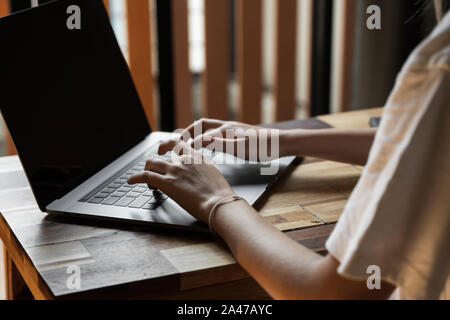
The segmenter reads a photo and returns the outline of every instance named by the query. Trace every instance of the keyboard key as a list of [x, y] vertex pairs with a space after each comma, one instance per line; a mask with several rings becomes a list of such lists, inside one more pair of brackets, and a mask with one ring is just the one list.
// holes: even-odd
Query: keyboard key
[[142, 187], [140, 186], [136, 188], [132, 191], [142, 193], [147, 191], [149, 190], [148, 187]]
[[123, 192], [127, 193], [132, 190], [132, 188], [123, 186], [123, 187], [120, 188], [116, 191], [119, 192]]
[[122, 184], [114, 182], [114, 183], [111, 184], [107, 187], [110, 188], [117, 189], [121, 187], [122, 185]]
[[145, 205], [141, 207], [141, 209], [154, 210], [158, 207], [159, 204], [155, 203], [153, 203], [150, 201], [145, 204]]
[[103, 199], [107, 198], [110, 194], [111, 193], [101, 192], [97, 194], [96, 193], [95, 197], [103, 198]]
[[114, 192], [116, 189], [108, 187], [106, 188], [101, 191], [102, 193], [106, 193], [110, 194]]
[[133, 201], [136, 199], [134, 198], [129, 197], [125, 197], [121, 199], [116, 203], [115, 202], [115, 206], [126, 207]]
[[141, 208], [144, 204], [150, 200], [150, 198], [145, 196], [141, 196], [133, 201], [129, 206], [129, 207], [134, 208]]
[[153, 197], [149, 200], [149, 203], [156, 204], [161, 202], [157, 200], [159, 199], [157, 199]]
[[130, 192], [127, 196], [131, 197], [136, 198], [142, 195], [141, 194], [141, 193], [136, 192], [132, 191], [133, 192]]
[[105, 198], [95, 197], [91, 199], [87, 202], [89, 203], [96, 204], [101, 203], [104, 199]]
[[107, 205], [113, 205], [117, 202], [119, 201], [120, 197], [116, 197], [113, 196], [109, 197], [102, 202], [102, 204]]
[[126, 195], [127, 193], [128, 192], [124, 192], [117, 191], [111, 195], [117, 197], [122, 197]]
[[154, 197], [153, 196], [153, 191], [151, 190], [146, 189], [148, 190], [144, 192], [143, 195], [144, 196]]

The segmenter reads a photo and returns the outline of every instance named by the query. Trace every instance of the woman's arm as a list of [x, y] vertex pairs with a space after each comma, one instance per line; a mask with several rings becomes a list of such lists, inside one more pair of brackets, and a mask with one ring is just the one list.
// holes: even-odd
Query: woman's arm
[[[281, 130], [277, 131], [279, 136], [279, 149], [277, 154], [281, 157], [294, 155], [297, 156], [309, 156], [329, 160], [361, 165], [365, 165], [376, 133], [376, 129], [351, 129], [347, 130], [335, 129], [313, 130], [295, 129], [293, 130]], [[184, 130], [181, 135], [183, 140], [186, 141], [193, 139], [191, 145], [196, 148], [213, 146], [221, 146], [222, 152], [231, 152], [236, 156], [243, 156], [236, 154], [240, 144], [246, 150], [245, 157], [248, 157], [250, 153], [258, 154], [258, 150], [253, 150], [248, 142], [249, 136], [255, 134], [259, 137], [262, 131], [267, 130], [271, 131], [274, 129], [266, 129], [237, 122], [231, 122], [207, 119], [203, 119], [194, 123]], [[173, 140], [173, 144], [163, 145], [162, 154], [169, 150], [177, 142]], [[228, 143], [233, 143], [235, 147], [227, 150]], [[267, 140], [267, 149], [271, 148], [272, 144]], [[257, 144], [254, 148], [258, 148]], [[234, 137], [230, 139], [229, 136]]]
[[235, 201], [219, 207], [214, 217], [213, 228], [225, 241], [238, 261], [271, 296], [278, 299], [387, 299], [395, 288], [387, 283], [383, 283], [380, 290], [368, 290], [365, 281], [354, 281], [344, 278], [337, 273], [339, 263], [330, 255], [323, 257], [297, 243], [264, 221], [262, 217], [251, 207], [243, 201]]
[[[260, 285], [275, 298], [294, 299], [345, 299], [387, 298], [394, 288], [387, 284], [382, 284], [382, 290], [368, 290], [365, 281], [354, 281], [343, 278], [337, 272], [338, 263], [332, 256], [322, 257], [292, 240], [269, 224], [250, 206], [245, 201], [236, 201], [219, 206], [211, 222], [211, 226], [226, 242], [239, 262]], [[208, 223], [211, 210], [218, 201], [233, 195], [233, 191], [220, 172], [199, 153], [185, 145], [182, 149], [186, 154], [174, 158], [172, 162], [155, 159], [148, 160], [144, 171], [129, 178], [129, 184], [145, 183], [161, 190], [168, 195], [192, 215], [201, 221]], [[173, 143], [166, 143], [161, 149], [174, 148]]]
[[308, 130], [299, 129], [295, 130], [288, 130], [280, 132], [280, 147], [282, 155], [288, 155], [307, 156], [329, 160], [354, 164], [361, 165], [365, 165], [367, 161], [369, 152], [373, 143], [376, 132], [376, 129], [356, 129], [344, 130], [338, 129]]

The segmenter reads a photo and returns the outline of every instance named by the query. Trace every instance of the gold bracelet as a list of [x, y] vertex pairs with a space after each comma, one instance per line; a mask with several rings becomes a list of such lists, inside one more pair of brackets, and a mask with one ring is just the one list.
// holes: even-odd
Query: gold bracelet
[[210, 232], [214, 235], [217, 235], [214, 231], [212, 227], [212, 220], [217, 208], [221, 205], [226, 203], [227, 201], [231, 200], [233, 200], [229, 202], [232, 202], [240, 200], [245, 200], [245, 199], [241, 197], [236, 195], [231, 195], [233, 196], [229, 196], [217, 202], [213, 207], [210, 212], [208, 220], [208, 224]]

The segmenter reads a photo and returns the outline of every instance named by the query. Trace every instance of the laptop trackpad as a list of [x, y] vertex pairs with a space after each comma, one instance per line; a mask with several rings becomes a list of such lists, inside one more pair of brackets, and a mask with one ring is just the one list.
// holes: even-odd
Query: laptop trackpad
[[286, 169], [294, 158], [282, 158], [284, 159], [276, 160], [269, 164], [268, 163], [232, 164], [220, 164], [216, 166], [221, 172], [229, 183], [236, 194], [243, 197], [252, 205], [257, 201], [260, 196], [264, 193], [269, 186], [273, 184]]
[[216, 166], [226, 179], [231, 186], [238, 185], [251, 185], [268, 184], [273, 182], [277, 174], [264, 175], [261, 170], [265, 168], [269, 168], [267, 164], [225, 164], [223, 165], [216, 165]]

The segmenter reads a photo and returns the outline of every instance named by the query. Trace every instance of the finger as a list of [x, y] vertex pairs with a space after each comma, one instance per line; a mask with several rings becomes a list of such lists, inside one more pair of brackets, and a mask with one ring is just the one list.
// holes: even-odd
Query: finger
[[182, 156], [178, 156], [174, 159], [174, 163], [184, 165], [189, 165], [196, 164], [195, 160], [195, 156], [191, 155], [180, 155]]
[[[190, 145], [183, 141], [179, 140], [180, 141], [169, 141], [164, 143], [159, 152], [161, 154], [163, 154], [168, 151], [172, 151], [175, 155], [179, 157], [184, 156], [188, 156], [194, 158], [200, 156], [202, 157], [202, 154], [193, 149]], [[168, 164], [167, 170], [171, 169], [170, 168], [171, 163], [166, 163], [167, 166]]]
[[248, 148], [248, 139], [246, 138], [227, 139], [219, 137], [211, 137], [212, 142], [204, 143], [204, 147], [208, 149], [213, 151], [226, 153], [235, 156], [239, 157], [243, 159], [247, 159], [249, 151]]
[[144, 171], [139, 173], [138, 173], [130, 177], [127, 182], [131, 185], [142, 183], [144, 183], [157, 189], [161, 189], [162, 186], [163, 188], [164, 182], [164, 177], [157, 173], [149, 171]]
[[216, 120], [210, 119], [202, 119], [198, 121], [197, 121], [192, 124], [181, 133], [181, 135], [185, 141], [186, 141], [185, 137], [189, 137], [193, 139], [211, 129], [217, 128], [223, 125], [223, 121]]
[[210, 144], [213, 140], [213, 138], [218, 137], [223, 137], [223, 131], [222, 126], [218, 128], [214, 129], [204, 133], [204, 134], [197, 136], [190, 144], [191, 147], [197, 150]]
[[174, 147], [173, 151], [177, 154], [178, 158], [177, 162], [179, 163], [180, 162], [184, 164], [200, 164], [206, 162], [206, 160], [201, 152], [197, 151], [194, 149], [188, 144], [184, 142], [180, 142]]
[[189, 155], [194, 152], [192, 152], [192, 148], [190, 148], [188, 144], [183, 141], [179, 140], [177, 141], [171, 140], [165, 142], [161, 144], [159, 149], [158, 152], [159, 155], [163, 155], [170, 151], [171, 151], [177, 156], [185, 155]]
[[159, 148], [158, 149], [158, 153], [159, 155], [163, 155], [170, 151], [172, 151], [175, 146], [181, 141], [177, 140], [169, 140], [160, 144]]
[[162, 160], [156, 159], [148, 159], [145, 164], [145, 171], [151, 171], [159, 174], [164, 175], [169, 171], [171, 164], [168, 162]]

